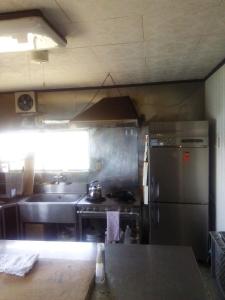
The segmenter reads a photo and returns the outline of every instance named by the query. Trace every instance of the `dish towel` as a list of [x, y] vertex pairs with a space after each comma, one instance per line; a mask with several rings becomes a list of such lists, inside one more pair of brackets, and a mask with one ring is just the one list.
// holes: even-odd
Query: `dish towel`
[[119, 211], [107, 211], [107, 235], [106, 242], [109, 243], [115, 242], [120, 240], [120, 215]]
[[38, 255], [36, 254], [0, 254], [0, 272], [2, 272], [13, 275], [22, 276], [23, 276], [29, 272], [33, 267], [35, 263], [38, 259]]

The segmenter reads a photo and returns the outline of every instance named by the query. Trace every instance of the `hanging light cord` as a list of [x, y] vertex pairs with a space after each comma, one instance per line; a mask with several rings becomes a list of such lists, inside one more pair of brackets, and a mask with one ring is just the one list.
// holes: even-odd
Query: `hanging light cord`
[[[116, 83], [113, 78], [110, 72], [108, 75], [111, 79], [114, 85], [115, 87], [116, 85]], [[119, 96], [122, 96], [120, 89], [117, 87], [117, 89]]]
[[[110, 77], [114, 86], [116, 86], [116, 84], [111, 74], [109, 73], [108, 73], [102, 83], [93, 96], [89, 102], [85, 105], [84, 106], [74, 117], [74, 118], [78, 115], [84, 112], [93, 102], [99, 93], [99, 92], [104, 85], [107, 79]], [[121, 92], [117, 86], [117, 90], [120, 96], [121, 96]]]

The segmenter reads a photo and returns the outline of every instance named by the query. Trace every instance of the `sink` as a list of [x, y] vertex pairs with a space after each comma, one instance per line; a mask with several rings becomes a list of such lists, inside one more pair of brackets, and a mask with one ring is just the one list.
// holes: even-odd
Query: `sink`
[[36, 194], [38, 195], [33, 195], [26, 199], [25, 202], [29, 202], [42, 203], [42, 202], [47, 203], [56, 202], [56, 203], [60, 202], [64, 203], [67, 202], [71, 203], [72, 202], [76, 202], [84, 195], [76, 194]]
[[76, 205], [77, 201], [85, 195], [79, 194], [35, 194], [25, 199], [19, 203], [20, 218], [22, 223], [59, 223], [68, 224], [76, 223]]
[[0, 200], [0, 205], [8, 204], [6, 203], [8, 202], [4, 200]]

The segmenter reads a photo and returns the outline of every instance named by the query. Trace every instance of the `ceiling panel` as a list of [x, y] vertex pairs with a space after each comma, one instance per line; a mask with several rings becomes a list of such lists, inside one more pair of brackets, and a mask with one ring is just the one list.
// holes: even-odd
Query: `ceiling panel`
[[8, 71], [11, 69], [17, 69], [21, 70], [27, 68], [28, 56], [29, 56], [27, 52], [23, 52], [19, 53], [0, 53], [0, 73], [4, 70]]
[[186, 57], [199, 46], [200, 38], [190, 37], [189, 37], [185, 39], [170, 39], [168, 38], [162, 39], [156, 36], [153, 37], [151, 37], [148, 41], [144, 43], [145, 55], [147, 57], [153, 57], [151, 56], [157, 57], [155, 56], [160, 57], [160, 56], [165, 57], [165, 56], [173, 58], [180, 58], [184, 59]]
[[67, 24], [65, 30], [69, 33], [67, 38], [68, 42], [68, 47], [80, 47], [111, 44], [128, 43], [143, 41], [142, 21], [142, 17], [136, 16], [138, 17], [127, 17], [111, 19], [106, 20], [102, 21], [88, 22], [79, 23]]
[[49, 55], [49, 61], [48, 65], [53, 66], [64, 66], [85, 65], [98, 65], [100, 68], [100, 63], [94, 52], [89, 48], [78, 48], [74, 49], [56, 49], [52, 51]]
[[81, 1], [61, 0], [57, 0], [57, 2], [69, 17], [71, 21], [76, 22], [90, 21], [97, 20], [97, 21], [111, 18], [115, 18], [127, 16], [143, 15], [143, 1], [141, 0], [89, 0]]
[[225, 35], [225, 1], [223, 0], [222, 1], [220, 6], [213, 7], [215, 8], [213, 9], [211, 9], [211, 17], [208, 23], [207, 29], [202, 33], [205, 35]]
[[1, 0], [0, 3], [0, 11], [1, 13], [8, 12], [12, 11], [19, 10], [23, 9], [20, 3], [18, 2], [20, 1], [12, 0]]
[[[149, 82], [153, 79], [152, 78], [149, 71], [145, 71], [139, 70], [134, 73], [124, 70], [123, 72], [113, 72], [111, 73], [116, 84], [133, 84], [138, 83]], [[112, 83], [111, 84], [112, 86]]]
[[[89, 86], [96, 86], [101, 85], [101, 84], [105, 78], [106, 78], [107, 74], [102, 72], [102, 73], [98, 71], [96, 72], [91, 72], [91, 70], [80, 71], [79, 72], [73, 71], [70, 72], [70, 76], [68, 76], [68, 72], [65, 70], [57, 71], [46, 69], [45, 72], [45, 83], [46, 87], [56, 86], [62, 88], [70, 87], [72, 86], [76, 87]], [[63, 83], [61, 79], [66, 78], [66, 83]]]
[[110, 72], [121, 72], [121, 70], [123, 71], [130, 72], [130, 74], [140, 71], [147, 71], [147, 68], [145, 58], [137, 58], [139, 59], [134, 59], [132, 60], [128, 59], [114, 60], [114, 59], [107, 61], [104, 62], [105, 70], [107, 70]]
[[144, 58], [145, 56], [144, 42], [139, 42], [137, 43], [122, 44], [116, 45], [112, 45], [100, 46], [92, 47], [92, 49], [96, 56], [101, 61], [119, 60], [126, 59], [131, 60], [139, 58]]
[[160, 37], [161, 39], [166, 38], [173, 39], [184, 39], [191, 36], [198, 37], [204, 34], [210, 34], [210, 32], [213, 32], [215, 26], [213, 24], [216, 18], [217, 13], [221, 10], [221, 0], [216, 0], [206, 1], [202, 0], [198, 1], [182, 1], [178, 0], [160, 1], [153, 0], [151, 1], [147, 1], [147, 7], [144, 14], [144, 36], [147, 41], [154, 36]]
[[0, 12], [5, 12], [28, 9], [41, 9], [44, 14], [59, 31], [64, 34], [68, 42], [67, 47], [49, 51], [49, 62], [44, 65], [38, 65], [30, 62], [30, 55], [26, 53], [18, 53], [0, 54], [0, 90], [20, 90], [24, 89], [73, 87], [98, 85], [102, 83], [106, 75], [110, 72], [117, 84], [123, 84], [204, 78], [225, 56], [225, 0], [115, 0], [111, 1], [101, 0], [14, 0], [0, 0]]

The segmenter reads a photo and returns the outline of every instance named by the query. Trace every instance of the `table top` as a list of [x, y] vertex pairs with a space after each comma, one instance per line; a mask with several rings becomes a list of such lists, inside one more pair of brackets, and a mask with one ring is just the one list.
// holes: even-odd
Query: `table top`
[[10, 300], [15, 298], [15, 294], [17, 300], [24, 300], [28, 299], [33, 300], [51, 299], [58, 300], [70, 300], [74, 299], [79, 300], [86, 300], [92, 291], [95, 273], [96, 249], [96, 244], [88, 243], [66, 242], [26, 241], [6, 241], [2, 240], [0, 243], [0, 254], [8, 253], [6, 254], [14, 253], [18, 254], [35, 253], [39, 254], [38, 261], [30, 272], [24, 277], [13, 276], [2, 273], [0, 275], [0, 300]]
[[39, 255], [39, 259], [55, 259], [68, 260], [91, 261], [96, 261], [96, 243], [72, 242], [48, 241], [39, 241], [17, 240], [0, 240], [0, 254], [9, 253], [17, 253], [15, 254], [24, 253], [34, 253]]
[[185, 300], [189, 299], [194, 300], [202, 300], [206, 299], [204, 288], [200, 273], [192, 249], [188, 247], [174, 246], [142, 245], [122, 245], [117, 244], [106, 246], [106, 272], [110, 290], [115, 299], [132, 300], [142, 300], [146, 299], [151, 300]]

